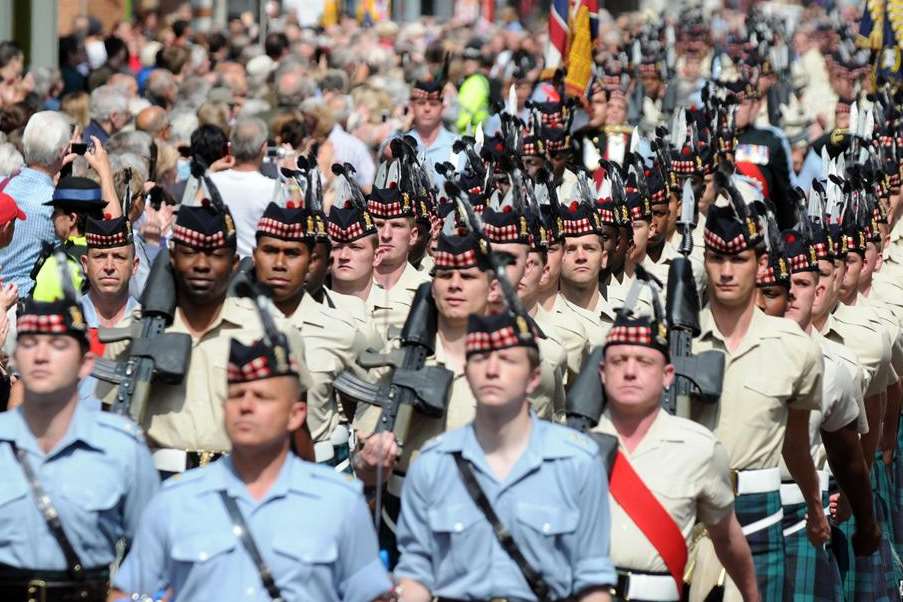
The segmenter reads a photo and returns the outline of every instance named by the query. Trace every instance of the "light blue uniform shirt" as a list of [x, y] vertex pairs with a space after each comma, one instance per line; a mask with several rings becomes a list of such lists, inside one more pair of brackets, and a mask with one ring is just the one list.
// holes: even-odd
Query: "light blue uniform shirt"
[[453, 150], [453, 144], [458, 140], [458, 136], [443, 126], [441, 126], [437, 137], [429, 147], [425, 146], [416, 130], [412, 129], [407, 134], [413, 137], [417, 142], [418, 151], [424, 155], [429, 173], [431, 181], [438, 189], [438, 196], [445, 196], [444, 185], [445, 178], [435, 170], [435, 165], [444, 162], [451, 162], [456, 168], [460, 167], [457, 155]]
[[124, 592], [148, 594], [168, 586], [174, 590], [174, 601], [194, 602], [236, 600], [267, 602], [271, 600], [249, 555], [236, 535], [219, 493], [223, 490], [235, 498], [256, 544], [285, 600], [368, 602], [392, 587], [380, 558], [374, 529], [359, 483], [327, 467], [306, 463], [290, 453], [275, 483], [263, 499], [255, 501], [233, 470], [229, 457], [168, 480], [147, 508], [139, 533], [113, 584]]
[[54, 185], [50, 177], [43, 173], [29, 168], [24, 168], [18, 175], [10, 180], [4, 191], [15, 199], [17, 204], [27, 217], [24, 221], [16, 221], [15, 233], [10, 245], [0, 251], [0, 274], [5, 282], [14, 282], [18, 287], [20, 298], [26, 297], [35, 284], [29, 276], [41, 251], [43, 242], [54, 242], [56, 238], [51, 219], [53, 208], [42, 204], [52, 199]]
[[401, 556], [394, 575], [417, 580], [436, 596], [460, 599], [487, 599], [498, 596], [536, 600], [521, 572], [498, 542], [489, 523], [465, 489], [452, 454], [459, 451], [473, 465], [475, 476], [502, 523], [511, 533], [523, 555], [551, 588], [553, 598], [563, 598], [591, 587], [614, 584], [617, 578], [609, 556], [610, 521], [607, 480], [597, 446], [586, 436], [568, 428], [533, 418], [529, 445], [504, 482], [496, 479], [489, 467], [471, 425], [445, 433], [425, 445], [407, 475], [404, 483], [397, 537]]
[[11, 444], [26, 452], [34, 472], [59, 514], [64, 530], [85, 567], [96, 568], [108, 565], [115, 559], [115, 543], [123, 537], [130, 541], [137, 530], [141, 515], [149, 500], [159, 487], [159, 478], [139, 427], [120, 416], [90, 410], [78, 405], [66, 434], [51, 453], [45, 455], [26, 424], [20, 408], [0, 414], [0, 562], [14, 567], [47, 570], [63, 570], [67, 568], [64, 555], [35, 504], [32, 492]]

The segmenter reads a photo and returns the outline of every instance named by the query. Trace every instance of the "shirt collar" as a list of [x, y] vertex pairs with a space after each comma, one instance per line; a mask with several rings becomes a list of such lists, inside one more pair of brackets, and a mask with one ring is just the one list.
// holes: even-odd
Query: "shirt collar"
[[45, 173], [41, 171], [29, 167], [25, 167], [19, 172], [19, 177], [26, 176], [32, 179], [39, 180], [43, 183], [49, 186], [53, 186], [53, 181], [51, 177]]
[[317, 494], [306, 487], [298, 487], [299, 483], [303, 483], [303, 479], [299, 478], [299, 461], [293, 453], [289, 451], [276, 480], [264, 497], [259, 500], [254, 500], [250, 495], [246, 486], [235, 472], [231, 457], [225, 456], [210, 466], [210, 476], [203, 482], [202, 491], [226, 491], [230, 497], [239, 498], [243, 497], [255, 505], [263, 503], [270, 499], [284, 497], [290, 489], [298, 489], [308, 493]]
[[[240, 328], [247, 325], [250, 312], [248, 307], [242, 304], [243, 301], [231, 296], [227, 296], [218, 315], [210, 326], [201, 336], [201, 338], [221, 328], [224, 324], [228, 324], [228, 326]], [[187, 326], [182, 316], [181, 309], [178, 309], [173, 320], [173, 329], [178, 332], [182, 332], [189, 333]]]
[[[95, 442], [95, 423], [92, 417], [92, 411], [87, 409], [82, 404], [77, 403], [73, 414], [66, 432], [59, 442], [47, 457], [55, 456], [75, 443], [81, 443], [93, 449], [101, 449]], [[14, 441], [16, 446], [27, 451], [41, 456], [45, 455], [38, 445], [37, 440], [30, 430], [25, 420], [23, 407], [19, 407], [9, 412], [10, 418], [0, 426], [0, 440]]]
[[700, 338], [709, 338], [718, 341], [725, 352], [732, 356], [737, 357], [757, 346], [767, 329], [764, 324], [765, 320], [765, 315], [758, 307], [754, 307], [749, 326], [740, 343], [734, 350], [728, 350], [724, 335], [719, 331], [712, 314], [711, 308], [707, 306], [700, 313]]

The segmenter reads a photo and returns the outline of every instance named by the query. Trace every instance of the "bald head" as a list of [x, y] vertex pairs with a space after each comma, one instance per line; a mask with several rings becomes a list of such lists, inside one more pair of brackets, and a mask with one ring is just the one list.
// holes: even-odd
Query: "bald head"
[[169, 127], [169, 121], [167, 112], [163, 108], [156, 106], [152, 106], [142, 110], [138, 115], [136, 119], [136, 128], [140, 131], [146, 132], [155, 138], [165, 138]]

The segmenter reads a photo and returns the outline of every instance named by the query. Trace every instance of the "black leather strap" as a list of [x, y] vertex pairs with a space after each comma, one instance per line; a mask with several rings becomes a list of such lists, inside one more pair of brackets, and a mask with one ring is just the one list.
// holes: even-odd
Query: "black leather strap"
[[27, 453], [11, 443], [14, 454], [22, 468], [32, 492], [36, 506], [43, 517], [52, 535], [60, 547], [64, 555], [69, 576], [76, 581], [83, 581], [85, 577], [84, 567], [77, 553], [68, 538], [63, 528], [58, 512], [37, 477], [27, 457]]
[[521, 552], [508, 529], [502, 524], [477, 480], [470, 463], [464, 459], [460, 452], [455, 452], [453, 456], [467, 492], [493, 528], [493, 532], [501, 546], [518, 567], [531, 590], [536, 596], [540, 602], [550, 602], [550, 589], [542, 577], [529, 563]]
[[252, 560], [258, 571], [262, 582], [271, 599], [275, 602], [282, 602], [283, 598], [271, 572], [261, 555], [244, 518], [235, 500], [224, 490], [220, 490], [219, 494], [233, 524], [234, 531]]

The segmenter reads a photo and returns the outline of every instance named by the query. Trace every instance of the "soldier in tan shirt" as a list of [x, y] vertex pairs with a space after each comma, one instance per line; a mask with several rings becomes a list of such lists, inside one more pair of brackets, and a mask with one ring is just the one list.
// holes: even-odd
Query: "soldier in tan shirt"
[[[619, 444], [609, 494], [612, 519], [611, 556], [619, 575], [614, 599], [672, 601], [680, 600], [686, 566], [673, 566], [675, 559], [665, 559], [652, 540], [682, 539], [678, 546], [686, 550], [694, 524], [698, 521], [705, 526], [718, 557], [747, 602], [760, 600], [750, 550], [733, 510], [734, 492], [727, 454], [721, 444], [709, 430], [689, 420], [669, 415], [660, 406], [662, 391], [673, 384], [674, 369], [669, 362], [667, 329], [664, 323], [647, 316], [636, 318], [619, 315], [607, 338], [604, 361], [599, 370], [605, 388], [607, 405], [595, 431], [617, 436]], [[627, 462], [676, 527], [667, 530], [660, 524], [639, 526], [644, 517], [637, 515], [643, 499], [629, 483], [621, 488], [616, 481], [619, 462]]]
[[607, 331], [614, 319], [614, 310], [602, 295], [599, 288], [599, 276], [605, 264], [605, 253], [599, 233], [600, 227], [597, 213], [590, 204], [575, 202], [559, 209], [564, 237], [564, 248], [560, 284], [560, 294], [554, 310], [573, 319], [584, 328], [590, 346], [602, 345]]
[[[376, 226], [378, 243], [374, 265], [373, 282], [366, 299], [370, 317], [381, 335], [386, 339], [391, 338], [388, 331], [402, 328], [409, 312], [414, 296], [419, 285], [430, 280], [428, 273], [420, 271], [409, 263], [409, 253], [420, 237], [429, 234], [421, 231], [416, 221], [416, 207], [410, 195], [394, 177], [400, 178], [402, 173], [399, 161], [394, 159], [386, 169], [388, 173], [386, 181], [375, 183], [366, 207]], [[396, 171], [390, 166], [398, 166]]]
[[[193, 342], [188, 372], [180, 385], [153, 383], [146, 415], [142, 425], [146, 430], [157, 468], [165, 474], [177, 473], [207, 462], [230, 449], [230, 443], [223, 427], [222, 405], [226, 397], [226, 382], [220, 376], [225, 372], [230, 338], [249, 344], [262, 336], [262, 327], [252, 303], [226, 295], [230, 277], [237, 264], [235, 229], [230, 215], [206, 206], [182, 206], [174, 227], [171, 243], [171, 260], [177, 294], [177, 306], [173, 323], [166, 331], [190, 334]], [[109, 358], [127, 355], [126, 345], [107, 345], [105, 353]], [[298, 357], [304, 357], [301, 336], [289, 336], [289, 342]], [[116, 390], [102, 383], [98, 387], [98, 397], [111, 400]], [[306, 368], [301, 366], [302, 385], [305, 392], [310, 384]]]
[[332, 383], [343, 370], [360, 370], [355, 359], [365, 348], [366, 339], [357, 329], [353, 316], [316, 302], [304, 289], [305, 278], [314, 241], [314, 232], [308, 228], [313, 222], [308, 210], [295, 207], [281, 207], [272, 202], [265, 210], [258, 224], [253, 253], [255, 278], [271, 290], [274, 303], [291, 324], [299, 331], [305, 342], [305, 362], [311, 378], [311, 386], [307, 393], [308, 412], [306, 422], [313, 441], [316, 461], [348, 469], [348, 419], [344, 416]]
[[[791, 475], [799, 485], [808, 508], [807, 535], [817, 545], [827, 541], [830, 531], [823, 513], [818, 479], [809, 450], [809, 411], [820, 408], [822, 361], [819, 347], [792, 322], [767, 316], [755, 307], [755, 277], [763, 258], [761, 227], [732, 184], [725, 182], [733, 202], [726, 206], [713, 205], [709, 210], [705, 235], [706, 247], [705, 263], [709, 284], [710, 304], [700, 315], [701, 334], [694, 341], [694, 351], [717, 349], [724, 352], [726, 361], [721, 401], [715, 406], [693, 401], [692, 418], [711, 429], [727, 449], [730, 466], [736, 476], [737, 514], [752, 549], [760, 592], [764, 600], [781, 600], [784, 580], [784, 543], [781, 529], [780, 462], [783, 457]], [[705, 540], [696, 547], [691, 599], [703, 599], [719, 580], [720, 568]], [[728, 581], [726, 596], [736, 591]]]

